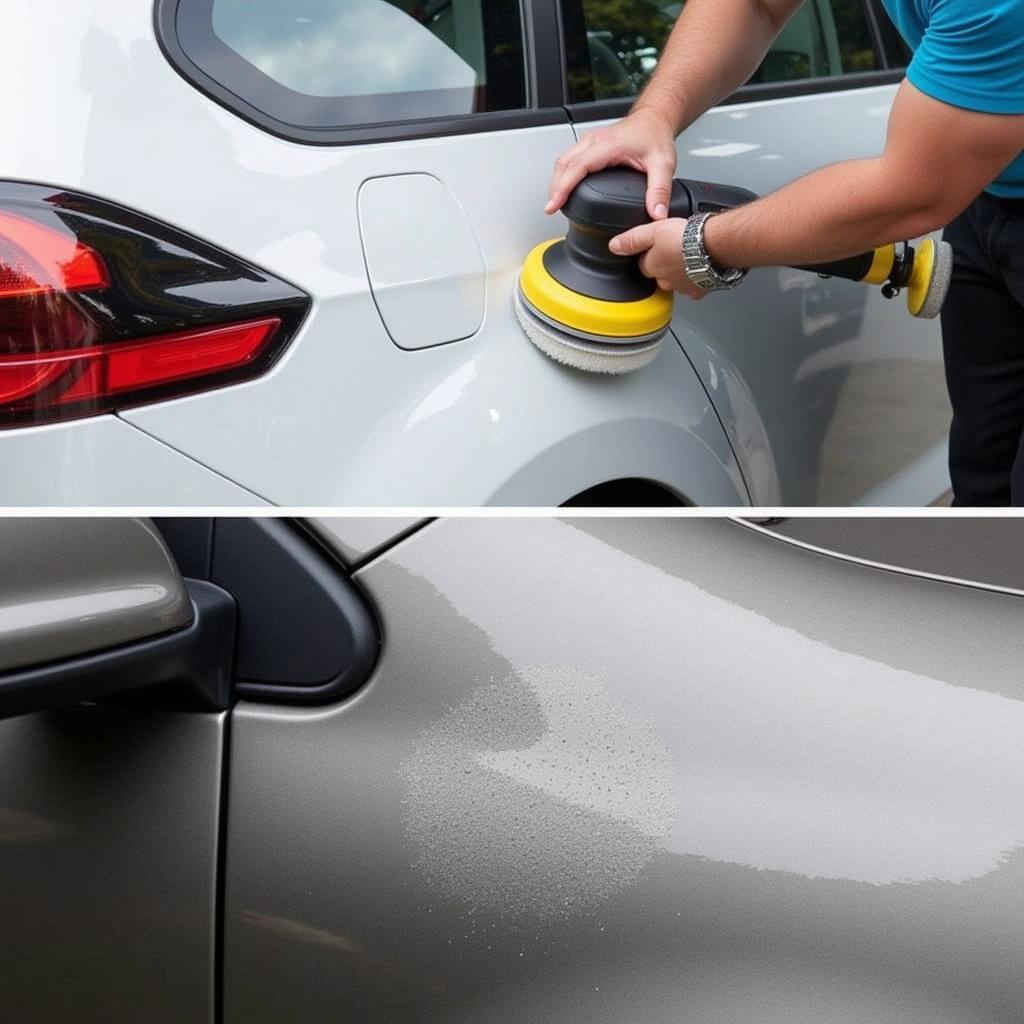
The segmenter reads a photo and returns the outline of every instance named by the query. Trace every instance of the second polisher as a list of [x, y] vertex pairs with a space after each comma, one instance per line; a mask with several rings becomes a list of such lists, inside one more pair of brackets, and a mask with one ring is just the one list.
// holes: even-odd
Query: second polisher
[[[671, 322], [674, 297], [640, 273], [638, 257], [613, 255], [607, 247], [611, 237], [650, 220], [645, 209], [646, 175], [630, 169], [614, 167], [588, 176], [577, 186], [562, 210], [570, 224], [566, 238], [543, 242], [530, 252], [521, 271], [515, 295], [515, 312], [528, 338], [549, 357], [580, 370], [609, 374], [623, 374], [640, 368], [654, 359]], [[906, 289], [908, 310], [913, 317], [932, 318], [939, 314], [949, 288], [953, 259], [949, 244], [927, 239], [917, 249], [904, 241], [832, 263], [796, 268], [827, 276], [880, 286], [887, 299]], [[688, 217], [696, 213], [725, 211], [755, 200], [757, 195], [743, 188], [676, 178], [669, 208], [670, 217]]]

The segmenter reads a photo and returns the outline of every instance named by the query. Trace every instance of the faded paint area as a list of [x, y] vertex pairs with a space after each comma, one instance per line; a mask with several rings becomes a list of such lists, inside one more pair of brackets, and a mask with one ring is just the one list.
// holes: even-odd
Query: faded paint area
[[[625, 532], [614, 520], [506, 520], [498, 533], [488, 519], [458, 524], [460, 557], [454, 560], [442, 543], [395, 549], [393, 559], [428, 580], [487, 636], [490, 649], [511, 664], [571, 664], [605, 678], [610, 698], [656, 723], [671, 747], [679, 811], [668, 846], [674, 853], [757, 869], [882, 885], [971, 881], [998, 871], [1024, 843], [1024, 702], [1019, 677], [1020, 599], [975, 593], [844, 564], [837, 584], [818, 555], [781, 548], [731, 524], [724, 524], [733, 559], [723, 557], [722, 533], [713, 521], [644, 520], [643, 528]], [[560, 576], [570, 542], [575, 554], [570, 591]], [[480, 598], [480, 565], [501, 582]], [[581, 599], [590, 594], [628, 595], [628, 619], [620, 601]], [[963, 642], [965, 606], [973, 614], [970, 644]], [[526, 552], [542, 573], [522, 571]], [[524, 608], [540, 626], [523, 629]], [[750, 572], [751, 559], [764, 560], [758, 577]], [[986, 670], [978, 668], [978, 650], [986, 650]]]
[[514, 676], [481, 685], [421, 734], [400, 770], [406, 789], [404, 803], [405, 832], [418, 853], [415, 865], [436, 897], [465, 904], [470, 912], [552, 919], [595, 908], [636, 881], [652, 858], [664, 849], [673, 831], [675, 811], [670, 754], [649, 723], [612, 700], [601, 679], [569, 668], [529, 668]]

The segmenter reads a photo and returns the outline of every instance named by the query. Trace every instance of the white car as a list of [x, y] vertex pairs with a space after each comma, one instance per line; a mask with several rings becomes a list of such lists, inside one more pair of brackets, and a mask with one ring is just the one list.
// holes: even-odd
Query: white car
[[[937, 329], [864, 287], [784, 269], [757, 271], [736, 295], [676, 305], [671, 337], [651, 366], [615, 380], [584, 374], [550, 361], [527, 342], [513, 314], [512, 294], [523, 257], [538, 242], [564, 233], [565, 221], [541, 213], [553, 161], [582, 133], [623, 115], [659, 51], [677, 8], [637, 1], [631, 25], [605, 0], [128, 0], [6, 0], [0, 46], [0, 88], [6, 99], [0, 154], [0, 499], [4, 505], [308, 505], [926, 504], [946, 491], [947, 406]], [[812, 0], [786, 29], [752, 83], [679, 139], [680, 175], [768, 191], [819, 165], [879, 152], [903, 56], [874, 3]]]

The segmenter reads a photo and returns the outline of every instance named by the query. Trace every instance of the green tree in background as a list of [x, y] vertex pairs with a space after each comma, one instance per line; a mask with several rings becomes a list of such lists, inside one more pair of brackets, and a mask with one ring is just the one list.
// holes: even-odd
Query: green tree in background
[[595, 98], [602, 98], [637, 93], [646, 81], [671, 32], [679, 4], [668, 5], [667, 10], [649, 0], [585, 0], [584, 8], [593, 68]]
[[877, 61], [864, 11], [864, 5], [858, 0], [832, 0], [831, 7], [840, 46], [843, 72], [851, 72], [873, 70], [877, 67]]

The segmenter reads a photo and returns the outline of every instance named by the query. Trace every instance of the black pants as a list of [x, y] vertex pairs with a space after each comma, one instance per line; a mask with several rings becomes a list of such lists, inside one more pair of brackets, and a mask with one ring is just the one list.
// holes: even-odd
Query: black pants
[[955, 506], [1024, 505], [1024, 199], [1002, 200], [985, 193], [948, 227], [944, 236], [955, 248], [953, 283], [941, 318], [947, 382], [953, 409], [950, 443], [950, 466]]

